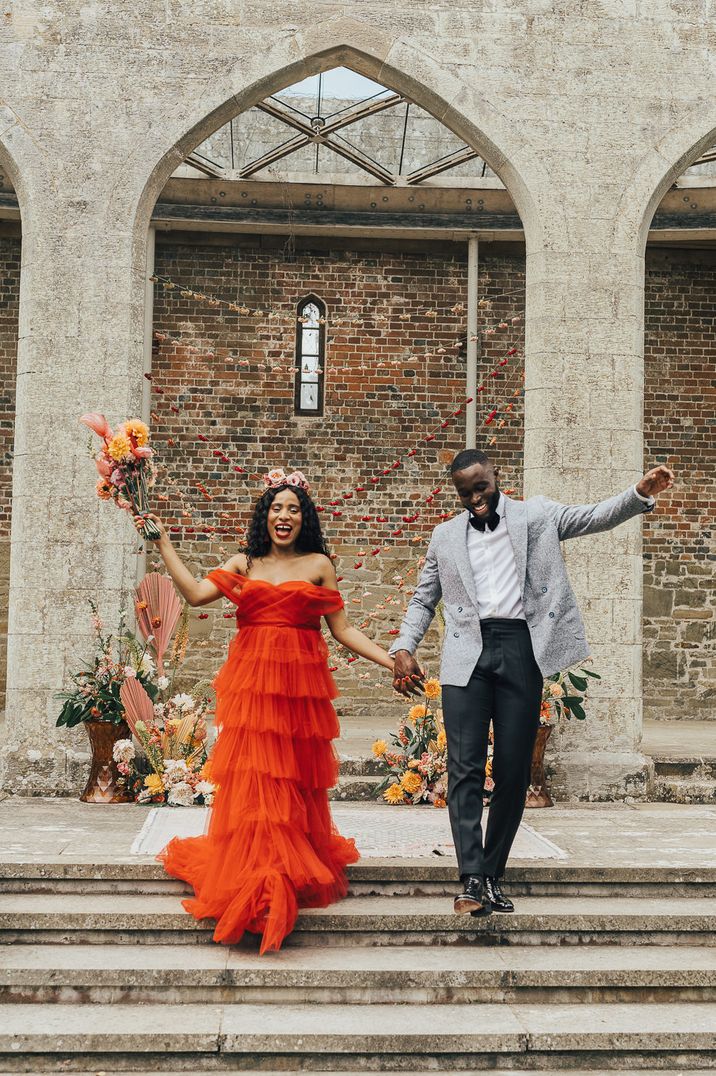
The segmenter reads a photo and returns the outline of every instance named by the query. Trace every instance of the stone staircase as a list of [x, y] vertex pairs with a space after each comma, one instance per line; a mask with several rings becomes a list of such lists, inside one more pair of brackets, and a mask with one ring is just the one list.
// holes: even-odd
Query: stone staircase
[[526, 1072], [644, 1070], [687, 1072], [716, 1067], [716, 869], [588, 868], [560, 864], [517, 866], [509, 877], [518, 912], [485, 920], [456, 918], [451, 911], [455, 867], [432, 862], [367, 860], [352, 869], [350, 897], [329, 909], [304, 911], [283, 952], [259, 958], [254, 940], [230, 949], [211, 943], [211, 923], [196, 923], [181, 910], [182, 884], [165, 878], [157, 865], [145, 862], [0, 864], [0, 1072], [164, 1072], [247, 1071], [395, 1072], [500, 1070]]
[[654, 776], [649, 799], [663, 802], [693, 804], [716, 803], [716, 757], [687, 757], [677, 758], [655, 755], [653, 759], [654, 767]]

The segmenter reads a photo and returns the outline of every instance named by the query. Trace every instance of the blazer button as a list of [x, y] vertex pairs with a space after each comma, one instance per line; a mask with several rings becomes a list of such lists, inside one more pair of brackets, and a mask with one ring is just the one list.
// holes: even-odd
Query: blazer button
[[458, 607], [458, 611], [460, 614], [463, 610], [463, 607]]
[[549, 615], [549, 618], [554, 618], [555, 615], [554, 612], [550, 611], [548, 615]]
[[547, 589], [549, 589], [545, 586], [544, 586], [540, 589], [542, 589], [542, 593], [547, 593]]
[[459, 632], [454, 632], [454, 636], [455, 638], [459, 638]]

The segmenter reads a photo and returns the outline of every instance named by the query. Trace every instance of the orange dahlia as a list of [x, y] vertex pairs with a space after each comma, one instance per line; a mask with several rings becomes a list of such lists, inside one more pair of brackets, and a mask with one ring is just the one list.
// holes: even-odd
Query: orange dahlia
[[122, 433], [118, 433], [112, 439], [107, 446], [107, 452], [111, 458], [118, 462], [132, 456], [132, 445], [129, 437]]

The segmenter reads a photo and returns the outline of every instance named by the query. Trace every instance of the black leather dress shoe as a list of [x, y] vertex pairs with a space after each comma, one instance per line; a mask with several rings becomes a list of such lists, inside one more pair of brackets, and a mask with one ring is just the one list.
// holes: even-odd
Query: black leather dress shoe
[[514, 912], [514, 905], [512, 901], [505, 896], [501, 890], [498, 879], [486, 876], [484, 882], [485, 889], [488, 898], [493, 909], [498, 912], [509, 913]]
[[477, 917], [489, 915], [492, 910], [482, 878], [478, 876], [466, 875], [461, 877], [462, 891], [454, 898], [454, 910], [456, 914], [471, 914]]

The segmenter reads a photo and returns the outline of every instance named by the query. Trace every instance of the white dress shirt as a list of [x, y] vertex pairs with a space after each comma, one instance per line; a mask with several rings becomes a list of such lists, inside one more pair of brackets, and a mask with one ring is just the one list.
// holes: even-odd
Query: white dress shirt
[[[500, 518], [497, 526], [492, 532], [486, 525], [483, 532], [468, 524], [467, 546], [477, 594], [478, 614], [480, 619], [493, 618], [526, 619], [524, 612], [514, 552], [504, 517], [504, 495], [500, 493], [496, 510]], [[654, 498], [641, 496], [634, 485], [635, 495], [646, 504], [653, 505]]]
[[516, 564], [512, 545], [504, 518], [504, 495], [500, 493], [496, 510], [500, 517], [497, 527], [491, 531], [486, 525], [483, 532], [469, 525], [467, 540], [469, 557], [475, 582], [479, 619], [496, 618], [525, 619]]

